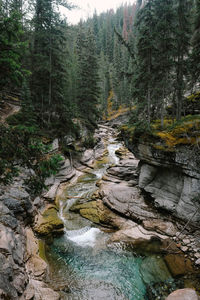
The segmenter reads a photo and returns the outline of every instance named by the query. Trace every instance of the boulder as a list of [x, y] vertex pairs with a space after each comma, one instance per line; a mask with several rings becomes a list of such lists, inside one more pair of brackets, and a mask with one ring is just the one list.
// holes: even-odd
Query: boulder
[[176, 226], [171, 222], [162, 220], [163, 219], [154, 219], [150, 220], [144, 220], [143, 223], [142, 223], [145, 229], [155, 231], [160, 233], [163, 234], [170, 236], [175, 236], [177, 232], [178, 231]]
[[86, 203], [80, 204], [76, 204], [70, 208], [70, 211], [79, 212], [81, 216], [82, 216], [97, 224], [105, 225], [109, 227], [116, 228], [120, 228], [125, 222], [125, 220], [111, 211], [110, 209], [105, 206], [101, 200], [97, 200], [95, 201], [91, 201]]
[[195, 290], [188, 288], [184, 288], [186, 289], [180, 289], [173, 292], [165, 299], [167, 300], [198, 300], [200, 299], [195, 291]]
[[121, 229], [114, 233], [110, 239], [110, 241], [115, 242], [129, 242], [133, 245], [137, 245], [137, 246], [148, 243], [154, 240], [162, 240], [167, 238], [168, 237], [157, 233], [145, 230], [141, 225], [138, 225], [135, 223], [131, 224], [128, 224]]
[[83, 165], [88, 165], [86, 166], [92, 165], [92, 164], [94, 161], [94, 153], [93, 149], [87, 149], [84, 153], [81, 159], [82, 160], [80, 160]]
[[142, 221], [146, 219], [150, 218], [154, 219], [159, 217], [159, 214], [154, 211], [151, 207], [146, 204], [142, 195], [141, 194], [139, 189], [135, 187], [130, 187], [127, 182], [123, 182], [118, 183], [108, 182], [103, 182], [100, 187], [100, 195], [102, 200], [107, 206], [116, 211], [134, 220]]
[[179, 254], [169, 254], [165, 256], [164, 259], [171, 273], [174, 277], [182, 275], [185, 275], [189, 273], [194, 273], [194, 269], [191, 260], [187, 258], [184, 257], [186, 256]]
[[44, 236], [55, 234], [62, 234], [64, 231], [64, 226], [63, 222], [58, 216], [58, 211], [55, 205], [48, 205], [42, 213], [36, 216], [35, 224], [34, 229], [37, 234]]
[[43, 282], [37, 280], [31, 279], [29, 282], [29, 283], [25, 292], [25, 300], [58, 300], [60, 299], [60, 295], [56, 292], [54, 291], [50, 288]]

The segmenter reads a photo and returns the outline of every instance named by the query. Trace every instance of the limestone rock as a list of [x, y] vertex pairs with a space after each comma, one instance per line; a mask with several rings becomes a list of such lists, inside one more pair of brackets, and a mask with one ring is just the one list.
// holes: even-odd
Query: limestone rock
[[101, 200], [96, 200], [98, 201], [92, 201], [82, 204], [77, 204], [71, 207], [70, 210], [75, 212], [79, 212], [82, 216], [97, 224], [100, 224], [105, 225], [111, 227], [118, 228], [124, 224], [125, 220], [111, 211], [110, 209], [105, 206]]
[[134, 220], [144, 220], [148, 218], [152, 218], [154, 219], [158, 217], [158, 214], [147, 205], [144, 200], [139, 190], [135, 187], [130, 187], [127, 182], [115, 183], [110, 182], [106, 182], [101, 184], [100, 189], [100, 194], [103, 201], [107, 206], [116, 211], [123, 214], [128, 217]]
[[154, 200], [155, 206], [170, 211], [175, 216], [184, 220], [188, 220], [192, 218], [191, 222], [196, 223], [200, 222], [200, 203], [199, 199], [200, 179], [199, 165], [200, 163], [199, 149], [193, 149], [190, 147], [180, 145], [172, 151], [164, 151], [164, 149], [157, 148], [151, 143], [140, 140], [133, 143], [129, 141], [128, 136], [124, 136], [125, 142], [129, 150], [133, 152], [137, 158], [141, 160], [141, 168], [139, 180], [139, 186], [151, 195]]
[[126, 180], [134, 179], [139, 176], [138, 175], [136, 172], [136, 167], [133, 163], [133, 165], [130, 164], [129, 166], [125, 165], [120, 165], [112, 167], [107, 170], [107, 174], [121, 179]]
[[160, 219], [155, 219], [151, 220], [144, 220], [143, 223], [144, 228], [148, 230], [154, 230], [160, 233], [165, 234], [169, 236], [175, 236], [177, 231], [177, 227], [171, 222], [168, 221], [164, 221]]
[[39, 256], [39, 242], [34, 235], [32, 229], [28, 228], [26, 230], [26, 260], [27, 260], [26, 264], [26, 268], [29, 275], [31, 275], [32, 278], [39, 278], [37, 277], [41, 278], [39, 279], [46, 278], [47, 270], [47, 265], [45, 261]]
[[157, 171], [157, 168], [153, 166], [145, 164], [144, 163], [141, 167], [140, 171], [139, 182], [139, 186], [140, 188], [144, 188], [153, 180], [156, 175]]
[[167, 238], [166, 236], [153, 232], [145, 230], [141, 225], [134, 224], [134, 226], [127, 227], [123, 228], [115, 233], [114, 233], [110, 239], [110, 241], [115, 242], [131, 242], [132, 245], [139, 245], [145, 242], [149, 242], [153, 240], [154, 239], [162, 240]]
[[171, 293], [166, 299], [167, 300], [199, 300], [199, 298], [196, 292], [195, 291], [195, 290], [188, 288], [183, 289], [177, 290]]
[[171, 276], [167, 267], [165, 263], [162, 258], [162, 257], [157, 258], [159, 257], [156, 255], [153, 256], [144, 258], [141, 265], [140, 270], [143, 279], [145, 283], [149, 284], [151, 281], [151, 284], [157, 282], [163, 282], [170, 278]]
[[25, 300], [59, 300], [60, 298], [59, 294], [51, 289], [44, 283], [40, 281], [32, 279], [31, 279], [25, 292]]
[[81, 163], [85, 165], [91, 165], [94, 161], [94, 151], [91, 149], [87, 149], [84, 153], [81, 159]]
[[58, 212], [55, 206], [51, 205], [50, 205], [41, 213], [43, 214], [38, 215], [36, 218], [34, 229], [38, 234], [44, 236], [54, 234], [59, 234], [63, 233], [64, 227], [62, 220], [58, 217]]

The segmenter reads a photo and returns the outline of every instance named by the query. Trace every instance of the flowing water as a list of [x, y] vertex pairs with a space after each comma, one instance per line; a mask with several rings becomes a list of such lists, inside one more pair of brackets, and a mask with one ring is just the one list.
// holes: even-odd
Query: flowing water
[[65, 226], [65, 231], [64, 235], [54, 240], [53, 244], [49, 246], [47, 253], [47, 257], [50, 267], [50, 283], [57, 289], [62, 290], [62, 299], [87, 300], [98, 300], [102, 299], [115, 300], [142, 300], [147, 299], [146, 292], [147, 286], [159, 281], [170, 280], [170, 275], [162, 258], [158, 255], [137, 254], [127, 245], [119, 243], [107, 243], [111, 233], [106, 232], [89, 221], [83, 218], [78, 214], [69, 211], [70, 207], [78, 201], [88, 200], [97, 188], [96, 183], [103, 175], [108, 165], [118, 163], [118, 159], [114, 153], [121, 145], [110, 138], [108, 148], [108, 157], [107, 162], [99, 163], [97, 168], [86, 174], [80, 176], [77, 181], [67, 186], [63, 193], [60, 202], [60, 215], [64, 222]]

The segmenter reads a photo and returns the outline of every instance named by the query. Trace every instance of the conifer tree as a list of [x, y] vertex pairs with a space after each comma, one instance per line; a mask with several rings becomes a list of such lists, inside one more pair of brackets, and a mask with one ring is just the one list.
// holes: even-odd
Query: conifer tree
[[190, 20], [191, 0], [176, 0], [176, 25], [174, 49], [175, 49], [175, 63], [176, 77], [175, 81], [176, 97], [176, 118], [177, 120], [181, 118], [182, 110], [182, 105], [184, 92], [187, 87], [186, 84], [186, 75], [188, 72], [187, 64], [188, 66], [188, 58], [190, 45], [191, 27]]
[[[86, 122], [88, 126], [92, 127], [96, 126], [96, 121], [98, 117], [98, 109], [97, 107], [100, 94], [99, 82], [98, 63], [96, 51], [95, 39], [91, 29], [89, 28], [86, 33], [81, 26], [77, 39], [77, 44], [78, 66], [79, 70], [78, 75], [78, 89], [77, 93], [78, 93], [77, 99], [78, 105], [80, 111], [80, 115]], [[88, 119], [89, 123], [87, 123]]]
[[148, 121], [149, 124], [151, 119], [152, 95], [154, 87], [153, 76], [153, 65], [155, 58], [155, 33], [154, 29], [155, 25], [155, 18], [153, 8], [153, 0], [148, 0], [145, 6], [139, 10], [137, 16], [135, 25], [136, 29], [136, 59], [135, 72], [133, 82], [133, 97], [139, 100], [138, 106], [139, 106], [143, 109], [145, 108]]
[[154, 65], [154, 70], [156, 86], [154, 87], [155, 91], [155, 96], [157, 101], [157, 105], [161, 121], [161, 125], [163, 126], [164, 118], [164, 109], [165, 103], [169, 96], [171, 92], [172, 79], [173, 59], [174, 40], [173, 35], [174, 21], [174, 17], [173, 2], [170, 0], [154, 0], [154, 11], [156, 24], [155, 28], [155, 32], [158, 32], [155, 36], [154, 42], [156, 46], [156, 49]]
[[23, 81], [24, 73], [25, 75], [25, 70], [23, 70], [22, 63], [23, 50], [25, 45], [21, 40], [23, 34], [21, 22], [21, 13], [16, 9], [14, 9], [14, 1], [2, 1], [0, 8], [0, 90], [6, 90], [8, 91], [14, 88], [15, 89], [20, 87]]
[[194, 27], [194, 31], [192, 37], [192, 45], [191, 64], [192, 81], [192, 85], [197, 85], [195, 84], [200, 83], [200, 0], [196, 0], [195, 3], [195, 10]]
[[41, 126], [46, 126], [50, 128], [55, 127], [55, 122], [64, 125], [64, 121], [69, 120], [70, 113], [69, 112], [69, 102], [67, 98], [66, 88], [68, 83], [67, 66], [66, 26], [66, 24], [60, 18], [58, 11], [56, 11], [56, 5], [60, 3], [60, 1], [48, 0], [36, 0], [35, 16], [34, 21], [35, 32], [34, 33], [34, 43], [32, 61], [32, 70], [31, 93], [34, 107], [38, 116]]

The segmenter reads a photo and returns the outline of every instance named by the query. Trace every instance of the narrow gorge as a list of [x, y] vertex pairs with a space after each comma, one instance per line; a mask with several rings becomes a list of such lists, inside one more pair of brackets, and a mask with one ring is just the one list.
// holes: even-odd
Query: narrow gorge
[[[161, 210], [158, 206], [153, 204], [141, 182], [148, 181], [143, 174], [151, 174], [151, 167], [138, 161], [132, 153], [124, 146], [122, 141], [117, 141], [116, 130], [103, 124], [95, 131], [95, 138], [98, 142], [94, 148], [86, 150], [80, 159], [72, 161], [66, 159], [61, 162], [60, 170], [57, 175], [47, 179], [48, 190], [32, 202], [30, 196], [22, 187], [26, 174], [29, 170], [22, 170], [23, 174], [15, 180], [14, 184], [4, 189], [1, 196], [1, 266], [3, 273], [1, 280], [1, 299], [35, 299], [33, 300], [54, 299], [127, 299], [131, 300], [156, 299], [164, 299], [173, 291], [181, 288], [186, 293], [191, 293], [193, 287], [199, 292], [199, 238], [198, 223], [193, 219], [184, 229], [184, 222], [176, 216], [171, 215], [170, 209]], [[54, 145], [55, 151], [58, 145], [56, 140]], [[194, 300], [197, 296], [191, 294]], [[162, 180], [161, 174], [158, 179]]]

